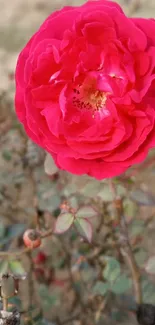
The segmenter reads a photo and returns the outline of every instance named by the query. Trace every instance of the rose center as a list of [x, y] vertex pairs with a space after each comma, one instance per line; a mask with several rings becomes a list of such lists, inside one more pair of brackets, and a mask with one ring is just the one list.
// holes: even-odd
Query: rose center
[[86, 80], [82, 83], [84, 84], [79, 84], [73, 88], [74, 95], [73, 96], [73, 105], [80, 109], [84, 109], [94, 111], [92, 112], [96, 112], [102, 110], [105, 106], [107, 99], [107, 95], [109, 95], [105, 92], [98, 90], [96, 86], [96, 80], [92, 79], [90, 80], [89, 78], [89, 83], [88, 80]]

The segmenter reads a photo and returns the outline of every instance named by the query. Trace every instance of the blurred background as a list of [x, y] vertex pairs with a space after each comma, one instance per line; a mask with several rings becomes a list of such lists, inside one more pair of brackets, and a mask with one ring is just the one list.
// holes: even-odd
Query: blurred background
[[[18, 54], [24, 45], [48, 15], [53, 11], [60, 8], [65, 5], [79, 5], [85, 1], [81, 0], [13, 0], [9, 1], [4, 0], [0, 0], [0, 9], [1, 13], [0, 26], [0, 73], [1, 79], [0, 86], [0, 90], [4, 90], [13, 89], [13, 82], [9, 80], [8, 76], [13, 74]], [[155, 0], [117, 0], [118, 3], [121, 3], [126, 13], [130, 12], [134, 16], [151, 17], [155, 16]]]

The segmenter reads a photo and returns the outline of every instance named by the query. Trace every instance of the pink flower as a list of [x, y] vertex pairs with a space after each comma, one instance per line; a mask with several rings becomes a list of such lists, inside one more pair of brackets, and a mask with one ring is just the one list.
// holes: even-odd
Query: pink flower
[[104, 0], [90, 1], [79, 7], [66, 7], [50, 15], [22, 51], [18, 60], [16, 72], [16, 95], [15, 102], [17, 115], [24, 126], [27, 133], [30, 138], [52, 155], [58, 167], [78, 175], [87, 174], [99, 179], [116, 176], [122, 173], [131, 166], [144, 160], [150, 148], [155, 147], [155, 23], [154, 19], [127, 18], [116, 3]]

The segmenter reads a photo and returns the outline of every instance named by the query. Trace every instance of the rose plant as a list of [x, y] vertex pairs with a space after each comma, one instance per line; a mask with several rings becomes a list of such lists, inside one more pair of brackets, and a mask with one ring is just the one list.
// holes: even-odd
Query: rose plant
[[[152, 219], [152, 212], [148, 218], [146, 209], [141, 210], [141, 206], [155, 206], [155, 197], [146, 186], [144, 177], [142, 186], [138, 188], [134, 178], [128, 174], [115, 180], [104, 180], [121, 174], [131, 166], [144, 160], [150, 149], [155, 146], [155, 133], [154, 129], [155, 113], [155, 19], [128, 18], [117, 3], [106, 0], [88, 1], [79, 7], [68, 6], [51, 14], [41, 26], [21, 52], [18, 59], [15, 77], [16, 81], [15, 104], [17, 115], [29, 137], [47, 152], [44, 174], [42, 163], [34, 153], [35, 144], [28, 146], [23, 133], [19, 132], [24, 142], [19, 159], [20, 171], [26, 174], [20, 182], [11, 177], [11, 193], [17, 190], [16, 200], [21, 202], [15, 204], [4, 180], [1, 203], [3, 213], [3, 201], [9, 201], [5, 214], [8, 218], [8, 210], [15, 225], [5, 227], [0, 221], [0, 295], [2, 299], [2, 312], [9, 313], [17, 302], [18, 289], [14, 290], [14, 280], [17, 285], [19, 280], [25, 279], [25, 268], [28, 273], [27, 287], [23, 296], [28, 297], [28, 307], [21, 309], [18, 301], [18, 310], [24, 310], [22, 324], [49, 324], [44, 317], [47, 311], [54, 324], [67, 324], [76, 321], [81, 324], [91, 325], [118, 320], [131, 317], [133, 311], [140, 325], [153, 325], [155, 321], [154, 291], [155, 256], [148, 256], [148, 249], [143, 249], [144, 231]], [[21, 212], [29, 216], [27, 225], [21, 225], [22, 213], [19, 224], [12, 216], [12, 212], [18, 219]], [[57, 167], [78, 175], [86, 174], [95, 178], [83, 177], [75, 177], [58, 172]], [[28, 181], [26, 188], [33, 187], [28, 198], [22, 190], [27, 177]], [[15, 150], [15, 159], [11, 159], [13, 168], [18, 165], [17, 150]], [[10, 287], [9, 279], [11, 275], [11, 294], [4, 294], [5, 289]], [[147, 167], [154, 161], [154, 157], [150, 156]], [[0, 310], [0, 324], [5, 319]], [[120, 302], [113, 306], [118, 294]], [[148, 226], [146, 237], [151, 233]], [[18, 196], [20, 191], [24, 193], [22, 197]], [[27, 207], [21, 204], [25, 200]], [[10, 307], [10, 298], [14, 300]], [[22, 259], [26, 253], [26, 260]], [[51, 176], [46, 178], [45, 173]]]

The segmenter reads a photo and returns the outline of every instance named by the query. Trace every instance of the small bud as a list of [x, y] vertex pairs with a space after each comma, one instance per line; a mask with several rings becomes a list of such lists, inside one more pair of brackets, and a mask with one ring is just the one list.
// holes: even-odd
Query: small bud
[[36, 248], [40, 246], [41, 244], [41, 237], [39, 233], [34, 229], [30, 229], [26, 230], [23, 236], [23, 240], [26, 247], [32, 248]]
[[64, 201], [60, 206], [60, 209], [63, 210], [68, 211], [69, 210], [69, 206], [67, 202], [68, 201]]

